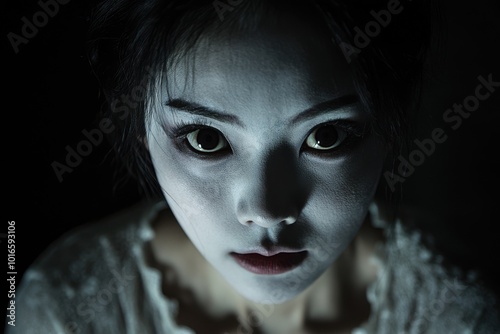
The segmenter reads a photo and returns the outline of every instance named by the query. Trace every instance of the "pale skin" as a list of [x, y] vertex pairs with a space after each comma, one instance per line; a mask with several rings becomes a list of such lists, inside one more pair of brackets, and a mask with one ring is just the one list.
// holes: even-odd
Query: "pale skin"
[[[215, 330], [222, 330], [219, 320], [225, 316], [243, 318], [250, 312], [261, 315], [258, 328], [261, 333], [312, 333], [325, 327], [345, 333], [368, 319], [369, 307], [365, 297], [367, 285], [375, 278], [377, 268], [368, 260], [381, 236], [367, 221], [368, 206], [372, 202], [388, 147], [381, 138], [370, 130], [373, 118], [359, 103], [350, 70], [340, 51], [320, 32], [290, 14], [261, 25], [258, 31], [224, 40], [202, 39], [193, 52], [189, 62], [180, 62], [170, 70], [168, 83], [159, 87], [152, 107], [154, 115], [147, 126], [147, 143], [159, 182], [172, 213], [166, 212], [159, 216], [154, 226], [156, 234], [152, 242], [154, 260], [172, 269], [184, 288], [193, 293], [193, 301], [185, 303], [183, 323], [195, 329], [201, 319], [189, 315], [202, 308], [208, 326], [213, 325]], [[291, 246], [308, 252], [308, 256], [298, 268], [279, 275], [260, 275], [246, 271], [229, 256], [229, 252], [241, 252], [268, 245]], [[200, 144], [200, 128], [210, 140]], [[165, 278], [165, 292], [173, 290]], [[317, 134], [318, 128], [327, 133], [326, 137]], [[237, 332], [237, 322], [230, 329]], [[326, 146], [318, 145], [319, 137]]]
[[[366, 287], [375, 280], [379, 268], [370, 260], [377, 244], [384, 243], [384, 238], [380, 230], [375, 230], [368, 220], [363, 224], [358, 234], [350, 245], [328, 269], [322, 274], [320, 278], [292, 300], [280, 304], [270, 305], [256, 303], [241, 296], [203, 257], [186, 235], [171, 212], [163, 211], [153, 223], [157, 237], [152, 240], [151, 247], [159, 267], [165, 265], [170, 269], [164, 271], [164, 288], [168, 297], [179, 301], [179, 311], [178, 323], [193, 329], [197, 332], [224, 333], [247, 333], [240, 330], [238, 320], [247, 318], [244, 322], [251, 325], [255, 333], [289, 333], [293, 334], [318, 333], [350, 333], [352, 329], [368, 319], [369, 313], [369, 305], [366, 299]], [[184, 298], [177, 283], [173, 283], [169, 278], [173, 273], [173, 282], [182, 282], [181, 289], [191, 291], [193, 296]], [[251, 313], [255, 318], [248, 318]]]

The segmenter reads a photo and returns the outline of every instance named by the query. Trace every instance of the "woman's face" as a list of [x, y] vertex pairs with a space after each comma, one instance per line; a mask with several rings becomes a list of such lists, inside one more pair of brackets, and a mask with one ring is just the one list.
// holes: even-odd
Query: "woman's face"
[[158, 95], [161, 99], [148, 126], [147, 142], [160, 185], [169, 204], [178, 221], [192, 242], [203, 255], [240, 294], [258, 303], [280, 303], [295, 297], [320, 276], [344, 250], [356, 234], [365, 217], [376, 188], [385, 155], [385, 147], [382, 139], [370, 131], [372, 118], [360, 105], [349, 68], [340, 51], [320, 32], [294, 19], [283, 19], [280, 23], [264, 25], [257, 33], [239, 36], [223, 41], [203, 39], [185, 62], [181, 62], [168, 73], [168, 83], [159, 89]]

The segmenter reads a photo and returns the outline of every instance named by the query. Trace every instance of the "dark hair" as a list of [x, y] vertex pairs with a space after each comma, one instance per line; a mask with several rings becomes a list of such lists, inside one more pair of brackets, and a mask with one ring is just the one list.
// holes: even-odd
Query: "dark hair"
[[[168, 65], [180, 59], [195, 46], [200, 37], [209, 34], [216, 37], [220, 31], [233, 32], [250, 30], [258, 26], [261, 19], [271, 13], [278, 14], [284, 11], [297, 11], [325, 29], [331, 37], [333, 42], [340, 46], [352, 66], [357, 91], [365, 108], [372, 112], [375, 120], [374, 131], [380, 134], [393, 149], [394, 153], [399, 154], [408, 140], [409, 118], [419, 107], [423, 71], [432, 30], [432, 9], [430, 0], [408, 1], [386, 0], [382, 1], [354, 0], [233, 0], [228, 2], [208, 0], [105, 0], [100, 2], [92, 14], [89, 38], [89, 59], [101, 85], [107, 103], [102, 115], [111, 119], [118, 130], [113, 132], [111, 138], [114, 147], [131, 174], [138, 178], [141, 188], [149, 190], [149, 194], [160, 194], [158, 185], [148, 152], [142, 141], [145, 135], [147, 95], [151, 95], [156, 86], [155, 73], [163, 73]], [[355, 44], [360, 33], [366, 33], [367, 24], [373, 21], [372, 28], [378, 24], [380, 31], [370, 39], [368, 45]], [[386, 17], [383, 25], [384, 13], [389, 13], [389, 6], [399, 6], [399, 12]]]

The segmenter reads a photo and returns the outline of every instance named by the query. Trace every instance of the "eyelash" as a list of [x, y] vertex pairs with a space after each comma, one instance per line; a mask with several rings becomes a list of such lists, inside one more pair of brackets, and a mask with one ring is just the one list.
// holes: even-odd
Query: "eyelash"
[[310, 131], [308, 133], [306, 137], [307, 138], [316, 130], [324, 126], [331, 125], [342, 131], [346, 131], [346, 136], [344, 140], [336, 147], [332, 149], [328, 150], [319, 150], [308, 147], [305, 143], [305, 141], [301, 148], [301, 151], [306, 151], [307, 154], [315, 155], [321, 157], [328, 157], [342, 154], [343, 152], [348, 150], [352, 148], [361, 141], [367, 132], [367, 124], [354, 121], [341, 119], [342, 120], [334, 120], [326, 121], [317, 125]]
[[[180, 150], [187, 153], [192, 154], [199, 158], [210, 159], [215, 159], [221, 157], [227, 153], [225, 149], [220, 151], [209, 153], [205, 153], [195, 150], [188, 142], [187, 136], [194, 131], [206, 128], [211, 129], [218, 131], [213, 125], [213, 123], [208, 120], [204, 118], [199, 118], [191, 122], [187, 122], [183, 120], [174, 120], [173, 129], [168, 131], [168, 135], [176, 144]], [[228, 147], [229, 151], [230, 149], [229, 145]]]
[[183, 120], [174, 120], [174, 127], [171, 132], [170, 136], [175, 139], [185, 139], [188, 134], [196, 130], [204, 128], [214, 128], [212, 122], [204, 118], [200, 118], [192, 122], [187, 122]]
[[[323, 126], [332, 125], [341, 130], [346, 132], [346, 137], [340, 145], [330, 150], [318, 150], [305, 146], [305, 140], [301, 148], [301, 151], [305, 151], [309, 154], [326, 157], [339, 154], [343, 151], [352, 147], [356, 144], [361, 141], [366, 134], [367, 127], [366, 124], [348, 120], [330, 120], [317, 125], [309, 132], [307, 134], [306, 138], [315, 130]], [[174, 120], [174, 126], [168, 133], [169, 137], [174, 140], [181, 149], [182, 150], [188, 149], [190, 153], [193, 153], [197, 156], [203, 158], [216, 158], [225, 154], [226, 150], [210, 153], [203, 153], [195, 150], [187, 141], [187, 135], [194, 131], [205, 128], [214, 129], [218, 131], [213, 125], [214, 124], [205, 118], [194, 119], [194, 122], [187, 122], [183, 120]]]

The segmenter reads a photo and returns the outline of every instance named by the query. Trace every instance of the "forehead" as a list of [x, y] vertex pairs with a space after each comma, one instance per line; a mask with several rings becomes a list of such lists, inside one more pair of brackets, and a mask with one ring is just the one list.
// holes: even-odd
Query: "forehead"
[[323, 31], [291, 15], [287, 15], [271, 22], [265, 22], [254, 32], [214, 37], [204, 36], [189, 53], [167, 72], [167, 80], [162, 90], [162, 101], [175, 98], [179, 98], [213, 108], [250, 117], [268, 115], [280, 116], [305, 109], [313, 105], [342, 95], [355, 93], [351, 71], [340, 50]]

